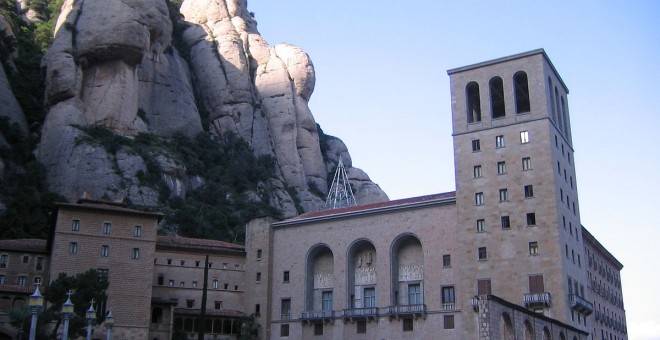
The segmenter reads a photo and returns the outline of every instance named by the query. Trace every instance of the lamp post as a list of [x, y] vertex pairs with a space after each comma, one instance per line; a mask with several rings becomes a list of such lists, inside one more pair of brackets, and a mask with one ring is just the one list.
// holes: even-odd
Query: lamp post
[[86, 340], [91, 340], [92, 328], [96, 315], [96, 311], [94, 308], [94, 299], [92, 299], [90, 303], [90, 307], [86, 312], [86, 316], [85, 318], [87, 322], [87, 329]]
[[35, 340], [37, 320], [37, 315], [40, 311], [43, 306], [44, 297], [41, 294], [39, 290], [39, 285], [37, 284], [36, 288], [33, 294], [29, 298], [29, 304], [31, 315], [31, 324], [29, 338], [31, 340]]
[[112, 329], [114, 325], [114, 316], [113, 316], [111, 311], [108, 311], [108, 313], [105, 319], [105, 324], [107, 331], [106, 336], [106, 340], [111, 340], [111, 337]]
[[69, 321], [74, 312], [74, 305], [71, 301], [70, 298], [74, 291], [70, 290], [66, 293], [68, 297], [66, 301], [62, 306], [62, 315], [64, 320], [62, 340], [68, 340], [68, 335]]

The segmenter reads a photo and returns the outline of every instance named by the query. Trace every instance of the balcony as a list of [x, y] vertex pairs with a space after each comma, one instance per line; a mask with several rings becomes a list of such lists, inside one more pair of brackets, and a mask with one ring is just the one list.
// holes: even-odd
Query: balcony
[[442, 311], [455, 311], [456, 309], [456, 304], [454, 303], [443, 303], [442, 306]]
[[388, 306], [388, 313], [391, 318], [398, 318], [404, 316], [408, 316], [412, 315], [416, 318], [421, 316], [424, 317], [426, 316], [426, 304], [417, 304], [415, 305], [406, 305]]
[[378, 315], [378, 307], [367, 307], [365, 308], [359, 308], [343, 309], [343, 317], [345, 320], [368, 319], [376, 319]]
[[575, 294], [570, 294], [569, 297], [569, 302], [570, 308], [576, 311], [585, 315], [589, 315], [592, 314], [593, 310], [593, 304], [585, 299]]
[[526, 308], [543, 307], [551, 307], [551, 294], [548, 292], [542, 292], [540, 293], [528, 293], [523, 295], [524, 305]]
[[335, 314], [334, 311], [303, 311], [301, 314], [301, 321], [310, 323], [319, 321], [326, 322], [333, 322]]

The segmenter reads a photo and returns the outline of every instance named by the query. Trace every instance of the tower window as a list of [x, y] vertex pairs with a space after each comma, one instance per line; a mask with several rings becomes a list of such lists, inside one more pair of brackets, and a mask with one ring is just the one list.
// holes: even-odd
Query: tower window
[[524, 186], [524, 192], [525, 198], [530, 198], [534, 197], [533, 186], [531, 185], [528, 185]]
[[103, 245], [102, 247], [101, 256], [104, 257], [108, 257], [109, 255], [109, 246], [107, 245]]
[[498, 135], [500, 136], [496, 136], [496, 148], [501, 148], [505, 146], [504, 137], [503, 135]]
[[141, 226], [134, 226], [134, 237], [141, 237]]
[[487, 260], [487, 248], [485, 247], [479, 247], [478, 250], [478, 259], [481, 260]]
[[485, 220], [483, 219], [478, 219], [476, 223], [476, 228], [479, 233], [485, 232]]
[[535, 213], [527, 213], [526, 217], [527, 221], [527, 225], [530, 226], [536, 225], [536, 222]]
[[539, 253], [538, 242], [529, 242], [529, 254], [532, 255], [538, 255]]
[[506, 172], [506, 163], [503, 161], [501, 161], [497, 163], [497, 170], [498, 174], [505, 174]]
[[475, 82], [469, 82], [466, 87], [466, 94], [467, 104], [466, 102], [467, 110], [467, 122], [470, 123], [481, 122], [481, 110], [479, 89], [479, 85]]
[[503, 83], [502, 78], [498, 77], [493, 77], [489, 83], [490, 96], [492, 116], [493, 119], [500, 118], [505, 116], [505, 105]]
[[516, 113], [521, 113], [530, 112], [530, 99], [528, 85], [528, 78], [526, 73], [522, 71], [515, 73], [513, 78], [514, 82], [514, 88], [516, 107]]
[[509, 216], [501, 216], [501, 225], [502, 229], [510, 229], [510, 220]]
[[474, 178], [481, 178], [483, 175], [482, 170], [482, 166], [480, 165], [475, 165], [473, 169], [473, 172]]
[[443, 267], [451, 267], [451, 256], [452, 255], [447, 254], [443, 255]]
[[80, 220], [75, 219], [73, 220], [72, 221], [71, 230], [74, 231], [79, 231]]
[[111, 230], [111, 223], [107, 222], [106, 221], [103, 225], [102, 230], [103, 234], [110, 234]]
[[479, 193], [475, 193], [475, 205], [483, 205], [484, 203], [484, 199], [483, 192], [477, 192]]
[[556, 121], [556, 112], [555, 101], [552, 89], [553, 89], [552, 81], [549, 76], [548, 79], [548, 85], [550, 96], [552, 117], [553, 121]]
[[525, 157], [523, 158], [522, 159], [522, 169], [523, 171], [530, 170], [532, 169], [531, 160], [531, 158], [529, 157]]
[[76, 254], [78, 251], [78, 246], [77, 242], [71, 242], [69, 245], [69, 253], [72, 254]]
[[529, 132], [527, 131], [521, 131], [520, 134], [520, 139], [522, 144], [530, 143], [529, 142]]
[[500, 202], [504, 202], [508, 201], [508, 190], [506, 189], [500, 189], [499, 192], [499, 196]]
[[472, 150], [473, 152], [477, 152], [480, 151], [480, 140], [476, 139], [477, 140], [472, 140]]

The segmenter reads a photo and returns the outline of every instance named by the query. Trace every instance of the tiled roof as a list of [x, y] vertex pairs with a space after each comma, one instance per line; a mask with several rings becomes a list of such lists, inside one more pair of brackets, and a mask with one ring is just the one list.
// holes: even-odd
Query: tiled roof
[[11, 293], [16, 293], [31, 294], [34, 292], [35, 288], [33, 287], [14, 285], [0, 285], [0, 292]]
[[131, 214], [146, 215], [156, 217], [160, 220], [164, 214], [161, 213], [151, 212], [128, 208], [123, 204], [119, 203], [84, 199], [86, 200], [80, 200], [78, 204], [64, 203], [56, 203], [57, 208], [65, 207], [75, 209], [92, 209]]
[[3, 250], [23, 251], [32, 252], [47, 252], [47, 240], [43, 239], [14, 239], [12, 240], [0, 240], [0, 249]]
[[165, 247], [187, 249], [201, 249], [219, 251], [224, 251], [241, 252], [245, 251], [245, 247], [241, 245], [231, 243], [222, 241], [205, 239], [189, 238], [176, 235], [174, 236], [158, 236], [156, 246], [159, 247]]

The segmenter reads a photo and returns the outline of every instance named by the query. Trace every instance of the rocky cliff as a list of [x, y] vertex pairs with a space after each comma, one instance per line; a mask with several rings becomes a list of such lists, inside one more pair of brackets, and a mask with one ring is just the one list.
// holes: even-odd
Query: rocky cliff
[[[55, 28], [54, 39], [42, 62], [45, 78], [45, 103], [47, 111], [36, 156], [46, 169], [48, 188], [72, 201], [83, 196], [130, 202], [134, 204], [160, 207], [206, 185], [209, 179], [192, 172], [186, 151], [164, 148], [136, 151], [134, 142], [148, 135], [170, 143], [177, 138], [205, 135], [214, 140], [226, 140], [227, 136], [235, 136], [246, 143], [254, 156], [272, 160], [272, 174], [241, 190], [240, 195], [250, 201], [261, 201], [277, 209], [286, 217], [319, 209], [323, 204], [334, 169], [340, 157], [346, 167], [358, 203], [363, 204], [388, 200], [386, 194], [360, 169], [353, 167], [348, 150], [340, 139], [325, 135], [320, 131], [308, 106], [316, 82], [313, 64], [309, 56], [299, 48], [285, 44], [271, 46], [259, 35], [256, 22], [248, 11], [246, 0], [185, 0], [178, 6], [163, 0], [65, 0]], [[0, 72], [0, 113], [27, 130], [25, 120]], [[126, 142], [116, 147], [108, 147], [92, 131], [106, 130]], [[145, 173], [158, 176], [159, 182], [145, 180]], [[217, 196], [229, 196], [223, 192], [216, 192]]]

